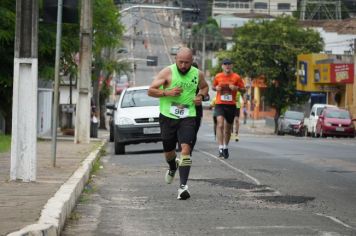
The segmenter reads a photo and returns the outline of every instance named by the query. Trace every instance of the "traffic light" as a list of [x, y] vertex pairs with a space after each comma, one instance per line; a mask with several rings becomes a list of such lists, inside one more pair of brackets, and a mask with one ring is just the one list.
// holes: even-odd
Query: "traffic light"
[[[62, 23], [79, 23], [78, 18], [78, 0], [63, 0], [62, 17]], [[57, 12], [58, 0], [44, 0], [43, 15], [43, 19], [45, 23], [56, 23], [57, 21]]]
[[182, 22], [191, 22], [204, 23], [207, 19], [208, 5], [206, 0], [183, 0], [182, 2], [182, 6], [183, 8], [187, 8], [194, 9], [194, 11], [189, 11], [183, 10], [182, 13]]

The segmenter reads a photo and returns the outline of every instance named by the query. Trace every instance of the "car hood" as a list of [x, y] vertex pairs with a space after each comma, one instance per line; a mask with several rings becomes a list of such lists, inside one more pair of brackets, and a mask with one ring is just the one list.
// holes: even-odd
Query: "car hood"
[[138, 118], [142, 118], [159, 117], [159, 106], [148, 106], [146, 107], [133, 107], [121, 108], [116, 111], [118, 112], [116, 112], [119, 117], [126, 117], [134, 119]]

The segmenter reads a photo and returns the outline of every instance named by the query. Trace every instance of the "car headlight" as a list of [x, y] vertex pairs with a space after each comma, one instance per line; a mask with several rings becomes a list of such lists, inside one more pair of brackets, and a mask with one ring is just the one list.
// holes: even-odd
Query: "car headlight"
[[325, 122], [325, 126], [332, 126], [332, 124], [328, 122]]
[[133, 120], [129, 118], [125, 117], [120, 117], [118, 120], [117, 126], [118, 125], [130, 125], [134, 124]]

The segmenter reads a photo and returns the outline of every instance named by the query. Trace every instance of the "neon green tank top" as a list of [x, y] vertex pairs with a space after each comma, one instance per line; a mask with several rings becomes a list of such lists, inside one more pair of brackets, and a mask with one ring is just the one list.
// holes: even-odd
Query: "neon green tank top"
[[191, 67], [188, 73], [184, 75], [180, 74], [175, 63], [170, 66], [171, 72], [171, 76], [172, 80], [170, 86], [164, 89], [169, 90], [178, 87], [182, 88], [182, 92], [180, 96], [174, 97], [169, 96], [160, 98], [160, 113], [167, 117], [174, 119], [178, 119], [188, 117], [195, 117], [196, 115], [194, 100], [199, 81], [199, 71], [196, 67]]
[[242, 93], [238, 92], [236, 94], [236, 108], [241, 108], [241, 94]]

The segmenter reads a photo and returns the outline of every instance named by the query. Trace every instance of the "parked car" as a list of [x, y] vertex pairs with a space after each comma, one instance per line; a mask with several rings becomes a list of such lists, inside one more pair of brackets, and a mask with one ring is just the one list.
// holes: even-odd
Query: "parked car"
[[297, 111], [287, 110], [284, 114], [279, 117], [278, 121], [277, 134], [279, 135], [283, 135], [286, 133], [290, 134], [299, 135], [300, 136], [304, 134], [304, 113], [302, 112]]
[[311, 109], [310, 113], [304, 120], [304, 127], [305, 135], [307, 136], [311, 136], [316, 137], [316, 126], [319, 116], [322, 112], [323, 109], [327, 107], [332, 107], [336, 108], [336, 106], [335, 105], [323, 104], [314, 104]]
[[134, 87], [126, 88], [122, 93], [116, 106], [116, 110], [114, 114], [114, 132], [115, 154], [125, 154], [125, 145], [142, 143], [157, 142], [162, 141], [159, 123], [159, 99], [147, 96], [148, 86], [141, 86], [139, 87]]
[[177, 55], [178, 52], [180, 48], [180, 46], [176, 45], [178, 46], [175, 46], [171, 47], [170, 52], [171, 55]]
[[350, 112], [344, 109], [336, 108], [325, 108], [320, 115], [316, 127], [316, 137], [338, 136], [355, 137], [355, 128], [353, 122], [356, 119], [352, 119]]
[[107, 115], [108, 117], [109, 115], [109, 142], [113, 142], [114, 140], [114, 116], [116, 108], [115, 104], [113, 103], [108, 103], [107, 105], [106, 103], [106, 108], [110, 110], [106, 113]]

